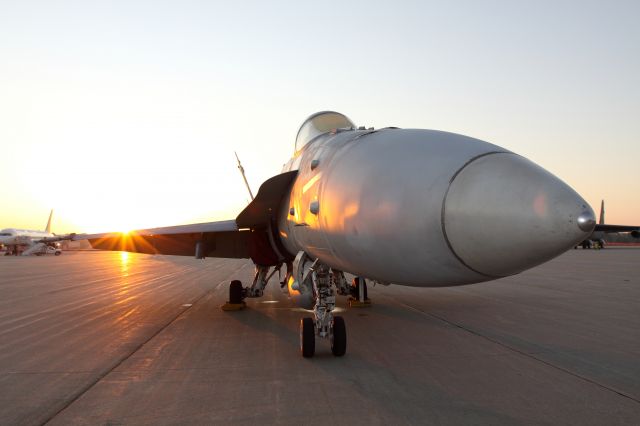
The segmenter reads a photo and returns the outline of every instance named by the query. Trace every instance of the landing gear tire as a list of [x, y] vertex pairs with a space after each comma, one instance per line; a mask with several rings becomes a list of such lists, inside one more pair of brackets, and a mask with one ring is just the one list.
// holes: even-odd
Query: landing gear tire
[[365, 279], [358, 277], [354, 277], [350, 287], [351, 295], [349, 298], [349, 307], [371, 307], [371, 301], [368, 297], [367, 284]]
[[237, 280], [233, 280], [230, 284], [229, 291], [229, 304], [242, 304], [243, 300], [243, 290], [241, 281]]
[[347, 338], [346, 335], [346, 328], [345, 323], [343, 317], [339, 316], [335, 316], [333, 319], [333, 331], [331, 341], [331, 350], [334, 356], [339, 357], [345, 355], [346, 351]]
[[359, 300], [360, 292], [360, 287], [362, 281], [363, 287], [364, 299], [363, 301], [368, 299], [368, 293], [366, 281], [363, 279], [361, 280], [356, 277], [352, 279], [351, 292], [351, 296], [355, 298], [357, 300]]
[[306, 358], [310, 358], [314, 356], [315, 350], [315, 327], [313, 319], [309, 318], [302, 318], [300, 322], [300, 348], [302, 356]]
[[224, 305], [220, 306], [223, 311], [238, 311], [242, 310], [246, 307], [246, 303], [244, 301], [244, 290], [241, 281], [237, 280], [233, 280], [230, 284], [229, 289], [229, 299]]

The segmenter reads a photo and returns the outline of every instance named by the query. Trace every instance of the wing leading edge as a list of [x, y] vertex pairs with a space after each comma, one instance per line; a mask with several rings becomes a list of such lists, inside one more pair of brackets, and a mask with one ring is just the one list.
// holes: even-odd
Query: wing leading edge
[[247, 230], [240, 231], [234, 220], [146, 229], [122, 233], [82, 234], [74, 236], [74, 240], [87, 239], [93, 248], [104, 250], [123, 251], [153, 254], [175, 255], [203, 257], [249, 258], [248, 242], [251, 232]]

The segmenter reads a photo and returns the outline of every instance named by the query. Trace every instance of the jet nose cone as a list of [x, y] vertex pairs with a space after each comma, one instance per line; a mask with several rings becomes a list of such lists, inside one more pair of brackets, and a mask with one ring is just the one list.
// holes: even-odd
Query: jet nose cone
[[469, 163], [458, 172], [452, 181], [443, 204], [443, 230], [450, 247], [458, 259], [467, 266], [479, 273], [493, 277], [500, 277], [515, 274], [551, 259], [587, 238], [595, 228], [595, 215], [590, 206], [569, 186], [545, 170], [524, 158], [511, 153], [497, 153], [480, 157]]
[[584, 211], [579, 215], [577, 219], [578, 227], [582, 230], [589, 233], [593, 232], [596, 224], [595, 214], [591, 208]]

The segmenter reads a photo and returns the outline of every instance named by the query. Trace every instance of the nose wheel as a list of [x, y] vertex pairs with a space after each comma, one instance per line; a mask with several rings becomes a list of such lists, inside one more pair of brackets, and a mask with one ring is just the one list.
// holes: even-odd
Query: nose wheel
[[[307, 317], [300, 320], [300, 351], [303, 357], [310, 358], [314, 356], [315, 352], [315, 339], [317, 332], [316, 325], [312, 318]], [[346, 328], [344, 319], [340, 315], [333, 318], [330, 330], [330, 338], [332, 354], [337, 357], [345, 356], [347, 344]]]

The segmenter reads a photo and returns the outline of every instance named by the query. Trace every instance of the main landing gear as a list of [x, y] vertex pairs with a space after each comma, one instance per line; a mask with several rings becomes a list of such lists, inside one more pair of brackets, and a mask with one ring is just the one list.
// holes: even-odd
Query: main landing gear
[[351, 287], [351, 291], [349, 299], [349, 307], [367, 307], [371, 306], [371, 301], [368, 297], [367, 284], [365, 279], [361, 277], [354, 277], [352, 283]]
[[226, 311], [237, 311], [245, 308], [246, 306], [244, 299], [248, 297], [251, 298], [263, 296], [266, 285], [275, 272], [279, 271], [280, 267], [277, 265], [269, 275], [270, 266], [262, 266], [256, 265], [256, 269], [252, 286], [247, 288], [243, 288], [241, 281], [237, 280], [232, 281], [229, 288], [229, 300], [220, 308]]

